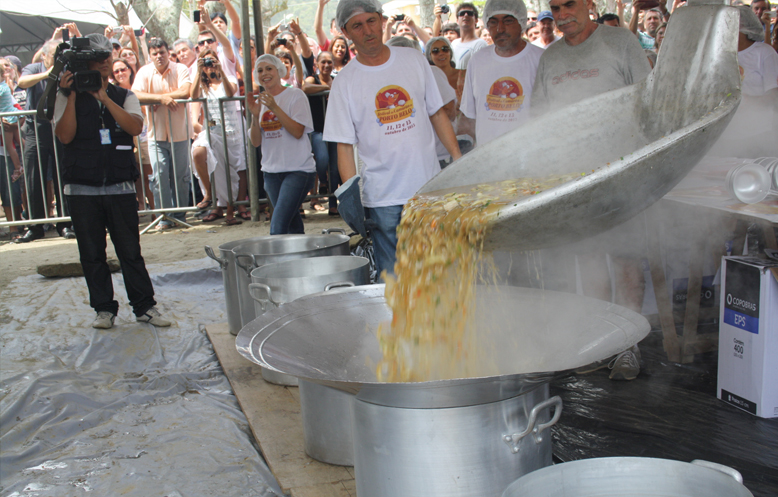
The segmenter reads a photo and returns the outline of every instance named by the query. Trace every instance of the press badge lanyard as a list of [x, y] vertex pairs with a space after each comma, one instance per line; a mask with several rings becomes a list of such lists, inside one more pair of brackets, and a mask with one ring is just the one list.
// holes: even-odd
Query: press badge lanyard
[[110, 130], [105, 128], [105, 125], [103, 117], [104, 107], [102, 103], [99, 103], [100, 107], [100, 113], [101, 129], [99, 130], [101, 145], [108, 145], [112, 143], [111, 141]]

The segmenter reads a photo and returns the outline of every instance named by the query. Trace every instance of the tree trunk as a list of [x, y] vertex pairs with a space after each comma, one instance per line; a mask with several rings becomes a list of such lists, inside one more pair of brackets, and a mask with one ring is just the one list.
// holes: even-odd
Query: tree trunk
[[[134, 0], [133, 7], [138, 16], [145, 25], [149, 32], [147, 39], [151, 37], [159, 37], [163, 39], [170, 45], [180, 37], [179, 32], [180, 16], [182, 8], [182, 0], [175, 0], [172, 4], [163, 4], [158, 6], [155, 0]], [[190, 35], [187, 32], [185, 36]]]
[[435, 0], [420, 0], [420, 27], [432, 27], [434, 20], [434, 14]]

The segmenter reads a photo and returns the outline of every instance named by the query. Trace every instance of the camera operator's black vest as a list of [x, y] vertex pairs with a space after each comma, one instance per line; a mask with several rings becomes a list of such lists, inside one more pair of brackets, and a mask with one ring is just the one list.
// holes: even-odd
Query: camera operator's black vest
[[[140, 176], [135, 164], [132, 148], [134, 144], [132, 136], [121, 128], [108, 110], [91, 95], [86, 93], [77, 93], [75, 104], [77, 127], [74, 139], [64, 147], [64, 155], [62, 167], [63, 183], [96, 186], [110, 185], [134, 180]], [[123, 107], [128, 91], [122, 88], [109, 84], [106, 90], [108, 97], [117, 104]], [[103, 127], [110, 130], [111, 144], [102, 145], [99, 131]], [[117, 149], [117, 145], [123, 149]]]

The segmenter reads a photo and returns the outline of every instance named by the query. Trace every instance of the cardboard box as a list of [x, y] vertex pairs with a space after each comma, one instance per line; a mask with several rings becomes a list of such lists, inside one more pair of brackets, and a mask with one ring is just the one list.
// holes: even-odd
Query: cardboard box
[[778, 418], [778, 261], [739, 256], [735, 257], [723, 257], [722, 272], [721, 310], [719, 332], [718, 395], [721, 400], [757, 416], [765, 418]]

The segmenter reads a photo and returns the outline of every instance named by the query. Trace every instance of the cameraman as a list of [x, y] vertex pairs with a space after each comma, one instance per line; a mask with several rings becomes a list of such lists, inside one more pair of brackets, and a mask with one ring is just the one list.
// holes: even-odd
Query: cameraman
[[74, 75], [69, 71], [64, 71], [60, 81], [54, 111], [55, 134], [63, 144], [62, 177], [79, 248], [80, 258], [90, 296], [90, 304], [98, 314], [91, 326], [103, 329], [111, 328], [118, 312], [118, 302], [113, 299], [113, 288], [110, 270], [107, 264], [105, 232], [107, 227], [120, 263], [127, 293], [138, 322], [145, 322], [158, 326], [170, 326], [170, 322], [162, 317], [155, 307], [154, 292], [140, 249], [134, 181], [138, 175], [133, 156], [133, 137], [141, 133], [143, 122], [138, 98], [130, 91], [108, 83], [112, 70], [111, 41], [101, 34], [89, 34], [90, 49], [105, 52], [88, 62], [88, 70], [100, 72], [103, 86], [97, 91], [79, 92], [72, 90]]

